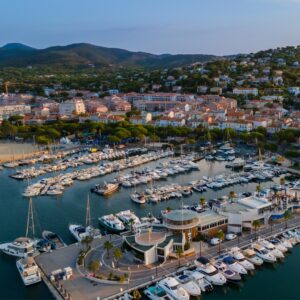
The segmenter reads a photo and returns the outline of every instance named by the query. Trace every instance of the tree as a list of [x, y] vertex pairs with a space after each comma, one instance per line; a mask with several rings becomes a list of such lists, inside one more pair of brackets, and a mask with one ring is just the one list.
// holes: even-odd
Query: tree
[[262, 189], [260, 184], [259, 183], [256, 187], [256, 191], [257, 193], [261, 193]]
[[280, 180], [280, 184], [281, 186], [285, 185], [285, 177], [281, 177]]
[[255, 231], [255, 240], [257, 237], [257, 231], [261, 226], [261, 222], [258, 220], [254, 220], [252, 223], [252, 225]]
[[116, 248], [114, 251], [113, 255], [115, 260], [116, 260], [117, 264], [118, 265], [119, 265], [119, 261], [123, 258], [123, 254], [120, 248]]
[[234, 191], [230, 191], [229, 194], [229, 199], [232, 201], [233, 200], [235, 196], [235, 192]]
[[99, 261], [95, 261], [95, 260], [91, 262], [88, 267], [89, 271], [91, 271], [95, 277], [96, 273], [98, 273], [100, 269], [100, 265]]
[[219, 230], [216, 235], [217, 238], [220, 239], [219, 248], [219, 254], [221, 251], [221, 243], [224, 239], [225, 234], [224, 233], [222, 230]]
[[284, 213], [285, 226], [286, 230], [288, 226], [288, 220], [291, 219], [292, 215], [291, 211], [290, 210], [286, 210]]
[[206, 204], [206, 200], [205, 197], [201, 197], [200, 200], [201, 207], [204, 208]]
[[113, 244], [109, 241], [107, 240], [104, 244], [104, 249], [106, 249], [107, 253], [107, 257], [108, 259], [110, 255], [110, 251], [113, 247]]
[[130, 229], [131, 233], [133, 230], [133, 226], [135, 222], [134, 223], [134, 219], [131, 218], [129, 221]]
[[181, 258], [183, 254], [183, 250], [182, 247], [177, 247], [176, 249], [176, 253], [178, 260], [178, 267], [180, 267], [180, 258]]
[[87, 249], [89, 248], [93, 240], [93, 237], [91, 236], [87, 236], [81, 240], [81, 243], [84, 245], [86, 246], [83, 248]]

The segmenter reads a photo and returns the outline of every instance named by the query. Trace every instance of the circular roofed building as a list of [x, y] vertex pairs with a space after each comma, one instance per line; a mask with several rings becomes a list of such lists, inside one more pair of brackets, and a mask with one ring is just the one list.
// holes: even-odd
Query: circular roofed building
[[179, 210], [172, 210], [163, 214], [163, 223], [164, 225], [167, 229], [175, 234], [180, 234], [178, 233], [184, 232], [187, 240], [190, 240], [198, 234], [198, 226], [200, 222], [199, 215], [197, 212], [190, 210], [185, 209], [181, 209]]

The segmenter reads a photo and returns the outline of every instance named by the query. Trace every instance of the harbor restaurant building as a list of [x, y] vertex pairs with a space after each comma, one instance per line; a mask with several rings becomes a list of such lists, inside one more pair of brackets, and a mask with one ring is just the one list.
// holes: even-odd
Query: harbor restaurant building
[[181, 248], [184, 252], [185, 243], [191, 241], [200, 233], [209, 236], [213, 236], [217, 231], [221, 229], [225, 231], [227, 228], [228, 217], [210, 211], [201, 213], [190, 210], [183, 209], [179, 210], [174, 210], [163, 213], [163, 223], [159, 230], [148, 229], [130, 236], [124, 236], [125, 243], [125, 247], [129, 248], [134, 254], [137, 259], [146, 265], [152, 264], [159, 261], [160, 262], [166, 261], [169, 256], [176, 253], [177, 248]]
[[215, 211], [219, 214], [228, 217], [228, 232], [240, 233], [243, 231], [251, 231], [253, 222], [257, 220], [261, 222], [264, 225], [268, 224], [271, 215], [272, 209], [272, 203], [267, 199], [263, 197], [251, 196], [250, 197], [240, 198], [235, 199], [231, 202], [224, 203], [219, 207], [214, 207]]

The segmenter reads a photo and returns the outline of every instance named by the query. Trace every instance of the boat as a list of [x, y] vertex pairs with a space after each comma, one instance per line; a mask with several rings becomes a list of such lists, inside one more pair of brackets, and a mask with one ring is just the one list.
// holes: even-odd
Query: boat
[[41, 282], [42, 278], [41, 279], [41, 274], [37, 265], [32, 257], [28, 257], [26, 258], [22, 258], [18, 260], [17, 260], [16, 264], [17, 268], [25, 286], [27, 286], [32, 285], [36, 283]]
[[136, 203], [141, 204], [147, 203], [146, 202], [145, 194], [136, 192], [131, 195], [131, 200]]
[[59, 235], [50, 231], [43, 231], [42, 233], [42, 237], [46, 240], [51, 244], [51, 248], [55, 250], [61, 248], [65, 247], [66, 245], [62, 239]]
[[203, 274], [208, 281], [214, 285], [218, 285], [220, 286], [225, 284], [226, 283], [226, 279], [224, 275], [219, 272], [211, 263], [207, 258], [203, 257], [200, 257], [194, 261], [198, 271]]
[[12, 242], [4, 243], [0, 244], [0, 250], [4, 253], [13, 256], [21, 258], [25, 258], [33, 255], [35, 251], [34, 246], [34, 242], [32, 239], [25, 237], [19, 237]]
[[151, 286], [144, 290], [144, 293], [149, 299], [154, 300], [171, 300], [173, 299], [169, 297], [165, 290], [160, 287], [156, 285], [155, 286]]
[[177, 300], [188, 300], [190, 299], [190, 295], [189, 294], [180, 284], [175, 278], [171, 277], [167, 277], [158, 282], [158, 286], [164, 290], [172, 299]]
[[35, 234], [34, 223], [33, 209], [32, 198], [29, 199], [28, 211], [27, 220], [26, 233], [25, 237], [20, 237], [16, 239], [12, 242], [9, 242], [0, 244], [0, 251], [1, 251], [6, 254], [9, 255], [21, 258], [26, 258], [34, 255], [36, 251], [35, 247], [35, 243], [34, 239], [29, 238], [29, 229], [33, 230], [32, 231], [32, 237]]
[[239, 281], [242, 279], [240, 274], [234, 271], [229, 269], [224, 262], [220, 261], [216, 261], [214, 264], [214, 268], [215, 266], [217, 270], [223, 274], [228, 282], [230, 282], [234, 283]]
[[276, 238], [272, 238], [268, 240], [270, 241], [268, 242], [270, 242], [279, 250], [283, 253], [286, 253], [288, 250], [288, 248], [283, 245], [280, 241], [280, 240]]
[[119, 183], [115, 183], [111, 182], [112, 183], [104, 183], [104, 185], [96, 185], [92, 192], [94, 192], [100, 195], [106, 196], [111, 194], [115, 192], [119, 187], [120, 186]]
[[186, 275], [195, 282], [197, 283], [200, 288], [202, 292], [209, 292], [213, 291], [213, 286], [206, 278], [205, 280], [205, 275], [197, 271], [192, 271], [186, 270], [182, 273]]
[[122, 221], [120, 221], [117, 217], [112, 214], [104, 216], [98, 218], [98, 220], [100, 224], [101, 225], [108, 230], [113, 233], [120, 233], [124, 231], [125, 229], [125, 227]]
[[253, 244], [252, 247], [258, 257], [260, 257], [264, 262], [273, 263], [277, 261], [276, 257], [268, 251], [262, 246], [258, 244]]
[[79, 242], [88, 237], [95, 238], [101, 238], [101, 234], [99, 229], [94, 228], [90, 223], [90, 218], [91, 220], [90, 213], [90, 205], [89, 194], [87, 198], [86, 211], [86, 222], [85, 227], [81, 225], [75, 224], [73, 224], [69, 225], [69, 230], [72, 236]]
[[242, 275], [246, 275], [247, 274], [247, 270], [240, 264], [230, 255], [229, 254], [220, 255], [218, 259], [225, 263], [229, 270], [231, 270]]
[[278, 249], [275, 246], [275, 245], [266, 240], [260, 239], [259, 238], [258, 243], [261, 245], [266, 248], [267, 252], [268, 251], [277, 258], [279, 259], [283, 259], [284, 258], [284, 254]]
[[176, 277], [175, 278], [181, 285], [190, 295], [191, 296], [200, 296], [201, 292], [201, 290], [199, 286], [192, 280], [187, 275], [183, 274]]
[[126, 228], [131, 230], [140, 225], [141, 223], [139, 218], [130, 210], [124, 210], [126, 211], [122, 211], [116, 214], [116, 218], [117, 217], [122, 221]]
[[252, 263], [248, 260], [245, 257], [238, 247], [233, 247], [230, 252], [233, 258], [241, 265], [247, 270], [254, 270], [255, 268], [253, 263]]
[[253, 249], [248, 248], [244, 250], [243, 253], [246, 259], [252, 263], [253, 264], [257, 266], [261, 266], [263, 264], [263, 260], [259, 257], [258, 257]]

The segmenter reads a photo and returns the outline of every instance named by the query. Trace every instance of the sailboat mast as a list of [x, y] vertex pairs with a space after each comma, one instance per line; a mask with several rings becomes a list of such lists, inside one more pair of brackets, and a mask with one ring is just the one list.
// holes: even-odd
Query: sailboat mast
[[90, 226], [90, 203], [89, 194], [87, 195], [87, 199], [86, 214], [86, 227]]
[[30, 231], [31, 231], [33, 238], [35, 235], [35, 231], [34, 220], [33, 211], [32, 198], [30, 198], [29, 201], [28, 213], [27, 220], [26, 232], [26, 236], [27, 238], [30, 233]]

